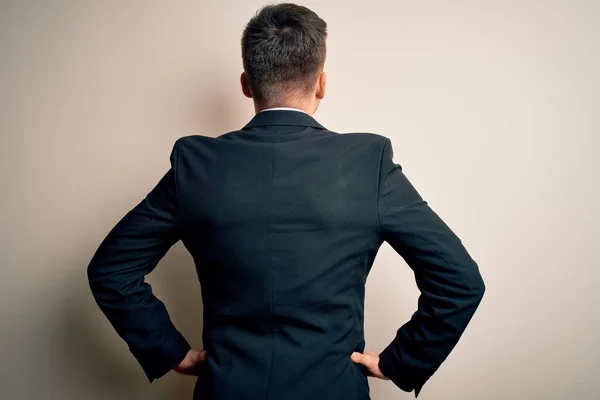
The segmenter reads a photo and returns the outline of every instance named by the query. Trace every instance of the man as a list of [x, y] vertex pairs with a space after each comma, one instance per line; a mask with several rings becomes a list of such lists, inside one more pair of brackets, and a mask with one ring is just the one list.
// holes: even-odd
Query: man
[[[484, 285], [477, 266], [454, 233], [427, 205], [392, 159], [392, 144], [385, 136], [364, 133], [338, 134], [323, 127], [312, 116], [325, 95], [326, 23], [307, 8], [289, 3], [264, 7], [246, 26], [242, 40], [244, 72], [241, 76], [242, 93], [254, 100], [256, 115], [243, 129], [214, 138], [195, 136], [178, 139], [171, 154], [171, 168], [149, 194], [115, 226], [98, 249], [88, 268], [89, 281], [96, 301], [152, 381], [171, 370], [197, 376], [194, 399], [245, 400], [369, 399], [368, 376], [390, 380], [403, 391], [419, 391], [456, 345], [482, 298]], [[421, 294], [416, 312], [381, 353], [365, 351], [363, 326], [365, 282], [382, 241], [388, 242], [413, 269]], [[193, 349], [173, 325], [163, 304], [143, 281], [173, 244], [181, 240], [193, 256], [201, 285], [204, 309], [203, 326], [203, 350]]]

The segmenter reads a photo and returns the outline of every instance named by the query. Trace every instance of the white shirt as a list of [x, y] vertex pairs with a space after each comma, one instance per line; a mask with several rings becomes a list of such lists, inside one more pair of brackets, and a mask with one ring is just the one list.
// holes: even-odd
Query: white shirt
[[306, 112], [302, 110], [294, 108], [284, 107], [274, 107], [276, 108], [271, 108], [265, 109], [259, 112], [278, 110], [284, 110], [293, 111], [302, 112], [306, 114]]

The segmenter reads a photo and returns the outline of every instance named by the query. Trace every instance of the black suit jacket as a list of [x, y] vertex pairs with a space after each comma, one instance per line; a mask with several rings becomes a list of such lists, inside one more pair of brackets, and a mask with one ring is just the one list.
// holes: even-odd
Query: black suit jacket
[[380, 354], [380, 368], [400, 389], [417, 393], [453, 349], [483, 297], [484, 285], [477, 266], [452, 230], [429, 207], [393, 161], [391, 141], [383, 136], [366, 133], [339, 134], [328, 130], [307, 114], [295, 111], [273, 110], [259, 113], [243, 129], [214, 138], [193, 135], [177, 140], [171, 155], [171, 167], [154, 189], [113, 228], [96, 252], [88, 268], [89, 283], [97, 303], [138, 360], [150, 381], [167, 373], [185, 357], [190, 345], [173, 325], [162, 302], [155, 297], [144, 279], [174, 243], [181, 240], [193, 257], [200, 281], [204, 311], [202, 339], [207, 355], [195, 387], [194, 398], [210, 400], [313, 400], [367, 400], [369, 393], [366, 370], [350, 361], [350, 353], [365, 350], [363, 325], [365, 282], [382, 241], [388, 242], [412, 268], [421, 294], [416, 312]]

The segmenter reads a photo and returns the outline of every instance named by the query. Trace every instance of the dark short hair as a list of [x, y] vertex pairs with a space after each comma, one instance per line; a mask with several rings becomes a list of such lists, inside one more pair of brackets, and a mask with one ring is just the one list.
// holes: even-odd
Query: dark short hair
[[263, 103], [271, 103], [279, 101], [285, 96], [294, 93], [307, 94], [314, 88], [315, 80], [325, 63], [326, 49], [327, 25], [317, 14], [306, 7], [289, 3], [264, 6], [249, 22], [244, 30], [241, 42], [243, 64], [249, 87], [256, 101]]

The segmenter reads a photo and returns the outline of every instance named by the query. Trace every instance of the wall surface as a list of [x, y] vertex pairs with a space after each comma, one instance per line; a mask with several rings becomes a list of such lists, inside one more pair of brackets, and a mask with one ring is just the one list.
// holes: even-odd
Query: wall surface
[[[600, 263], [600, 161], [600, 2], [592, 0], [367, 1], [332, 0], [304, 2], [329, 23], [328, 94], [315, 117], [328, 128], [341, 132], [362, 131], [381, 133], [393, 139], [396, 160], [423, 196], [461, 238], [479, 264], [488, 288], [485, 298], [458, 346], [424, 389], [419, 399], [598, 399], [600, 391], [599, 305]], [[253, 115], [252, 103], [241, 95], [238, 82], [241, 65], [239, 42], [243, 26], [263, 2], [246, 0], [192, 1], [157, 1], [0, 0], [0, 238], [0, 344], [0, 399], [82, 399], [87, 400], [190, 399], [194, 379], [171, 373], [151, 385], [94, 303], [87, 285], [85, 267], [108, 230], [152, 188], [168, 167], [171, 147], [178, 137], [191, 134], [214, 136], [243, 126]], [[414, 311], [418, 294], [411, 271], [388, 245], [382, 246], [367, 285], [366, 314], [367, 349], [380, 352]], [[174, 321], [193, 345], [201, 347], [201, 301], [193, 264], [181, 243], [172, 249], [149, 279], [159, 297], [167, 304]], [[414, 399], [385, 381], [371, 381], [373, 400]]]

